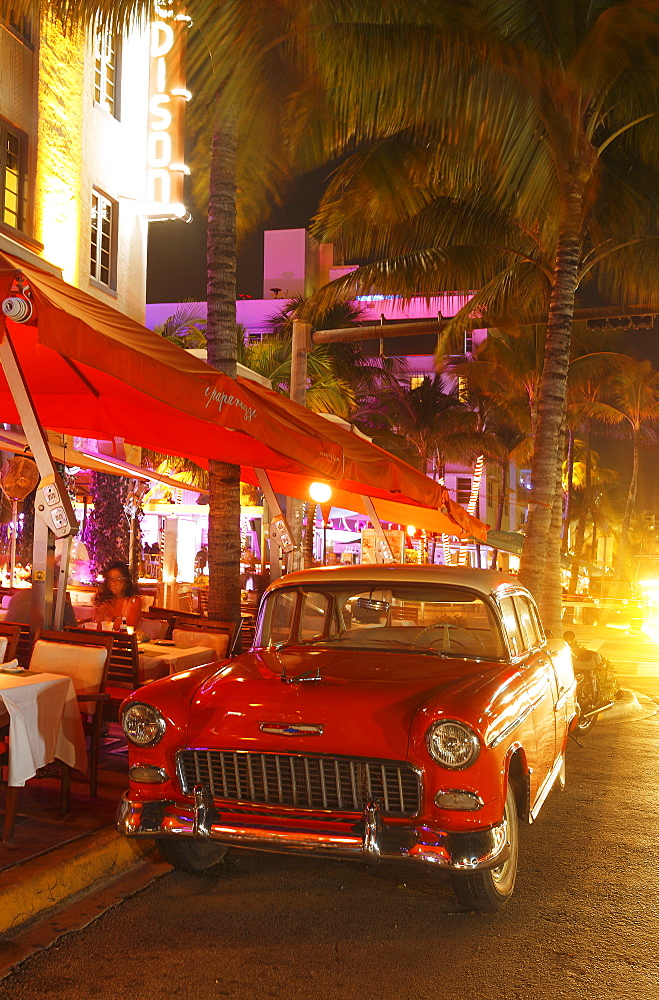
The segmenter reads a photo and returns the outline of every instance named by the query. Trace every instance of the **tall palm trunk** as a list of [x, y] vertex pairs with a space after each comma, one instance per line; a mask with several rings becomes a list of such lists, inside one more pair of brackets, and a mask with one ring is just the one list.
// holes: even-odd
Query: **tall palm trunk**
[[569, 530], [573, 504], [574, 446], [574, 432], [569, 429], [568, 434], [567, 461], [567, 491], [565, 508], [564, 527], [561, 548], [562, 555], [567, 553], [569, 545]]
[[636, 505], [636, 498], [637, 494], [640, 451], [639, 430], [634, 427], [633, 434], [633, 458], [632, 473], [626, 502], [618, 545], [615, 566], [615, 579], [621, 581], [627, 579], [628, 575], [626, 571], [626, 560], [627, 546], [633, 513]]
[[[502, 526], [503, 514], [508, 483], [507, 481], [508, 471], [508, 466], [502, 463], [501, 468], [501, 476], [498, 501], [497, 506], [497, 513], [495, 523], [495, 530], [500, 531]], [[499, 550], [495, 547], [492, 551], [491, 565], [491, 569], [496, 571]]]
[[[571, 329], [578, 275], [582, 197], [582, 186], [575, 179], [566, 192], [564, 219], [559, 238], [551, 291], [544, 361], [539, 394], [537, 431], [532, 463], [530, 503], [526, 539], [523, 549], [519, 575], [522, 583], [533, 592], [544, 615], [544, 597], [547, 561], [558, 566], [560, 558], [560, 521], [554, 523], [556, 527], [552, 530], [552, 509], [556, 495], [557, 460], [563, 454], [563, 429], [565, 420], [567, 379], [570, 356]], [[546, 627], [557, 628], [561, 622], [545, 618]], [[556, 594], [550, 604], [556, 605]]]
[[546, 559], [544, 590], [543, 620], [546, 627], [559, 635], [562, 619], [562, 599], [560, 549], [560, 540], [563, 511], [562, 469], [563, 459], [563, 453], [558, 456], [554, 503], [552, 507], [549, 540], [558, 543], [558, 549], [552, 548]]
[[571, 594], [577, 592], [579, 569], [581, 563], [585, 536], [586, 524], [590, 511], [592, 499], [592, 463], [591, 440], [591, 426], [588, 422], [585, 444], [586, 451], [585, 477], [582, 506], [578, 521], [574, 544], [574, 555], [571, 568], [570, 589]]
[[[236, 309], [236, 120], [224, 120], [216, 123], [211, 152], [207, 247], [207, 290], [208, 316], [206, 333], [208, 363], [235, 379], [237, 371]], [[213, 460], [209, 463], [209, 523], [208, 546], [209, 581], [209, 616], [240, 623], [240, 469], [236, 466]]]

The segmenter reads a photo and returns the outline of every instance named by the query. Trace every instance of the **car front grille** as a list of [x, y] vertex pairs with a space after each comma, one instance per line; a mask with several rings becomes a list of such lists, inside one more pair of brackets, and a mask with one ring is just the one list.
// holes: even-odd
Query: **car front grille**
[[364, 759], [234, 751], [195, 750], [187, 749], [178, 753], [178, 766], [183, 792], [189, 795], [197, 783], [209, 787], [214, 799], [313, 809], [361, 813], [369, 800], [379, 801], [383, 815], [394, 817], [414, 816], [420, 809], [420, 786], [418, 774], [410, 765], [404, 763]]

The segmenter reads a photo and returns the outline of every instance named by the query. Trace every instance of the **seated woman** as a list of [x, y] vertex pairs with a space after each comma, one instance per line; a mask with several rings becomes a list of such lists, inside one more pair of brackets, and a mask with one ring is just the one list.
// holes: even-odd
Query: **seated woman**
[[132, 578], [128, 565], [120, 561], [114, 561], [103, 572], [104, 581], [99, 588], [94, 598], [95, 608], [95, 622], [100, 623], [110, 621], [114, 623], [114, 628], [120, 628], [123, 618], [128, 626], [137, 626], [142, 614], [141, 600], [137, 593], [137, 588]]

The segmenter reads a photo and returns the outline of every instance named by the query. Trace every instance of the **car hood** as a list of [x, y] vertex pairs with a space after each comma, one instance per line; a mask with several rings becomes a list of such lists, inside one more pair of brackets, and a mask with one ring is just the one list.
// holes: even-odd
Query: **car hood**
[[[395, 759], [407, 758], [410, 729], [415, 713], [430, 702], [440, 705], [461, 695], [471, 698], [501, 666], [490, 663], [403, 652], [391, 653], [337, 650], [296, 649], [284, 651], [259, 651], [242, 656], [201, 686], [192, 702], [188, 725], [188, 747], [337, 754]], [[284, 683], [280, 677], [312, 676], [318, 673], [322, 679]], [[300, 726], [316, 727], [313, 734], [298, 731]], [[264, 733], [263, 726], [278, 731]]]

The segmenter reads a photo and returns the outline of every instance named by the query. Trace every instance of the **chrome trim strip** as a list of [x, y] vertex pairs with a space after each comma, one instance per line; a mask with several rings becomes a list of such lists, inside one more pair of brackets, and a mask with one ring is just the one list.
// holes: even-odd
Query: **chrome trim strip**
[[529, 812], [529, 822], [533, 822], [536, 818], [555, 782], [564, 771], [565, 763], [564, 755], [562, 754], [556, 760], [551, 770], [548, 774], [541, 786], [535, 801]]
[[489, 748], [494, 748], [501, 742], [516, 728], [524, 721], [533, 710], [533, 704], [529, 704], [520, 714], [517, 718], [499, 733], [485, 739], [485, 745]]
[[279, 853], [317, 854], [366, 861], [390, 860], [419, 862], [450, 870], [474, 871], [496, 867], [509, 857], [508, 829], [505, 820], [487, 829], [458, 833], [413, 826], [386, 825], [381, 818], [379, 805], [371, 800], [365, 807], [361, 822], [354, 825], [335, 823], [332, 829], [320, 830], [316, 827], [288, 827], [284, 818], [257, 814], [221, 813], [209, 805], [206, 794], [201, 789], [195, 796], [195, 806], [181, 805], [170, 800], [143, 802], [123, 796], [117, 811], [116, 826], [121, 834], [131, 837], [204, 837], [231, 845]]

